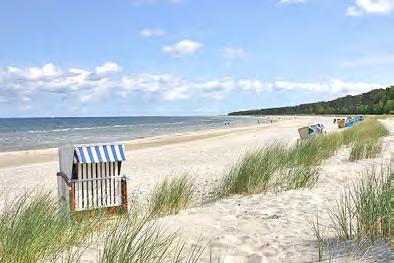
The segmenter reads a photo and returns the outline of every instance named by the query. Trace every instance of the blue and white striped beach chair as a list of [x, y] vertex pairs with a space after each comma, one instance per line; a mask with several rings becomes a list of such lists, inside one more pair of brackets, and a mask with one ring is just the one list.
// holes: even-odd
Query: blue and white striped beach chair
[[122, 162], [126, 160], [125, 152], [123, 144], [102, 144], [98, 145], [78, 145], [59, 149], [59, 157], [60, 171], [58, 174], [58, 195], [68, 203], [72, 211], [82, 211], [94, 209], [101, 209], [103, 208], [112, 210], [120, 208], [127, 209], [127, 186], [126, 179], [121, 174], [121, 168]]

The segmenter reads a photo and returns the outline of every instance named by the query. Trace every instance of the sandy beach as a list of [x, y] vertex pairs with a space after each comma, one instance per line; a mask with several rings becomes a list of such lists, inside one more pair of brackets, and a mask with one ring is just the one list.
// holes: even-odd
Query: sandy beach
[[[284, 143], [294, 143], [298, 137], [297, 128], [315, 122], [321, 122], [325, 124], [328, 130], [336, 129], [329, 117], [289, 117], [284, 116], [280, 117], [270, 117], [276, 122], [254, 126], [240, 127], [226, 127], [222, 129], [215, 129], [193, 132], [172, 134], [141, 139], [125, 142], [127, 155], [127, 159], [121, 171], [132, 178], [128, 186], [129, 194], [133, 196], [141, 196], [152, 189], [156, 183], [160, 182], [166, 177], [187, 173], [195, 179], [201, 193], [208, 193], [211, 186], [234, 162], [242, 153], [276, 141]], [[19, 194], [37, 187], [47, 190], [56, 190], [56, 174], [59, 169], [57, 148], [10, 152], [0, 152], [0, 180], [2, 188], [7, 189], [7, 194]]]
[[[317, 122], [323, 123], [329, 132], [337, 130], [330, 117], [316, 116], [281, 117], [277, 122], [247, 127], [218, 129], [160, 136], [126, 142], [127, 160], [124, 164], [123, 173], [129, 175], [128, 190], [131, 199], [142, 199], [164, 178], [187, 173], [194, 180], [198, 197], [197, 207], [183, 211], [180, 214], [159, 219], [165, 224], [181, 229], [191, 245], [199, 240], [203, 240], [210, 244], [200, 260], [207, 263], [210, 253], [217, 257], [225, 256], [222, 262], [312, 262], [317, 260], [317, 245], [310, 223], [318, 212], [323, 222], [327, 219], [327, 209], [333, 208], [338, 197], [343, 189], [361, 177], [363, 172], [375, 163], [389, 163], [394, 149], [394, 121], [390, 120], [383, 121], [392, 134], [384, 139], [382, 157], [348, 163], [349, 149], [341, 149], [337, 155], [325, 161], [321, 167], [321, 173], [317, 186], [309, 190], [295, 190], [278, 193], [272, 193], [244, 196], [236, 196], [208, 203], [201, 204], [210, 193], [219, 179], [244, 152], [278, 141], [287, 144], [294, 144], [298, 138], [297, 129], [310, 123]], [[0, 171], [1, 191], [6, 196], [2, 202], [38, 187], [47, 190], [56, 191], [56, 174], [58, 170], [57, 149], [52, 149], [0, 153]], [[392, 253], [386, 243], [382, 242], [375, 247], [377, 252], [362, 256], [368, 262], [394, 260]]]

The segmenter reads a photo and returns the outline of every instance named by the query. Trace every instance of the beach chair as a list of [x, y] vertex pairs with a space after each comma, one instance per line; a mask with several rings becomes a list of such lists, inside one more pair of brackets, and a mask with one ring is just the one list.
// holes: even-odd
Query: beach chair
[[299, 128], [298, 131], [301, 141], [302, 140], [309, 138], [309, 127], [301, 127], [303, 128]]
[[340, 129], [346, 128], [345, 127], [345, 119], [338, 119], [337, 122], [339, 130]]
[[309, 129], [314, 131], [309, 132], [312, 133], [315, 135], [320, 135], [325, 133], [325, 126], [323, 124], [317, 123], [315, 124], [309, 125]]
[[349, 128], [353, 126], [352, 125], [354, 124], [354, 122], [353, 118], [349, 117], [348, 117], [345, 122], [345, 128]]
[[300, 137], [297, 141], [297, 143], [303, 140], [309, 139], [315, 137], [315, 136], [324, 134], [324, 125], [322, 124], [313, 124], [311, 125], [297, 129]]
[[126, 160], [124, 146], [123, 144], [102, 144], [98, 145], [78, 145], [59, 149], [59, 166], [60, 170], [57, 174], [58, 194], [60, 199], [64, 200], [72, 212], [76, 212], [100, 209], [104, 209], [110, 212], [123, 211], [127, 211], [127, 182], [125, 176], [121, 176], [121, 170], [122, 162]]

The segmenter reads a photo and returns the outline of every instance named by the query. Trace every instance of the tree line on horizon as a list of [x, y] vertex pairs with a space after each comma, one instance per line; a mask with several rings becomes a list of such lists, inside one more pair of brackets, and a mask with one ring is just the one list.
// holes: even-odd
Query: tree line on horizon
[[238, 115], [279, 115], [302, 114], [363, 114], [379, 115], [382, 114], [394, 114], [394, 86], [391, 86], [385, 89], [377, 89], [357, 95], [350, 95], [329, 101], [324, 101], [313, 103], [302, 104], [295, 106], [291, 106], [272, 108], [261, 109], [232, 112], [228, 114], [233, 116]]

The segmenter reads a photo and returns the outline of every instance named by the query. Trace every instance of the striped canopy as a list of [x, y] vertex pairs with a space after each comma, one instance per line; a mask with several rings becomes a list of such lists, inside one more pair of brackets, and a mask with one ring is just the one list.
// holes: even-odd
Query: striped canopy
[[124, 148], [124, 144], [109, 144], [107, 145], [100, 145], [92, 146], [94, 145], [84, 146], [74, 146], [74, 163], [84, 164], [91, 163], [100, 163], [107, 162], [122, 161], [126, 160]]

